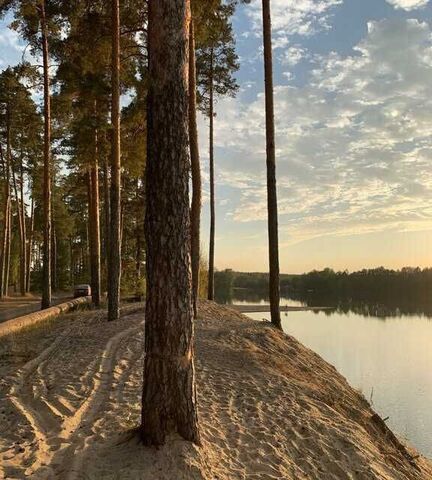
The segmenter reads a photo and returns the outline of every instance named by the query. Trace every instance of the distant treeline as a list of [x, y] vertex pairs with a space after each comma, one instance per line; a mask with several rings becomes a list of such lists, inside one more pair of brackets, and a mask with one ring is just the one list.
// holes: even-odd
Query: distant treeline
[[[303, 300], [309, 303], [314, 303], [319, 300], [325, 300], [325, 304], [337, 301], [360, 301], [393, 303], [397, 301], [405, 302], [410, 301], [425, 303], [432, 302], [432, 268], [425, 269], [406, 267], [399, 270], [391, 270], [381, 267], [373, 269], [367, 269], [350, 273], [346, 271], [338, 272], [328, 268], [321, 271], [314, 271], [299, 275], [281, 275], [280, 283], [282, 296]], [[244, 273], [227, 270], [218, 273], [216, 285], [219, 297], [228, 297], [233, 295], [237, 298], [241, 298], [243, 292], [253, 293], [265, 299], [268, 285], [268, 275], [263, 273]]]

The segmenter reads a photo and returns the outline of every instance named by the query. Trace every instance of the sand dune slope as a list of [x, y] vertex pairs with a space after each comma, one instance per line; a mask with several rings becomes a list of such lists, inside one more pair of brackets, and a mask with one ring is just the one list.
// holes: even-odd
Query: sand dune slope
[[0, 478], [65, 479], [232, 480], [325, 479], [432, 479], [432, 468], [425, 459], [406, 449], [371, 410], [365, 399], [348, 385], [335, 369], [295, 340], [276, 331], [267, 324], [254, 322], [229, 309], [206, 302], [201, 305], [197, 328], [196, 365], [203, 444], [200, 449], [174, 436], [160, 450], [144, 448], [132, 430], [139, 424], [143, 339], [143, 312], [134, 313], [108, 325], [103, 314], [96, 312], [69, 315], [47, 326], [2, 340], [0, 346]]

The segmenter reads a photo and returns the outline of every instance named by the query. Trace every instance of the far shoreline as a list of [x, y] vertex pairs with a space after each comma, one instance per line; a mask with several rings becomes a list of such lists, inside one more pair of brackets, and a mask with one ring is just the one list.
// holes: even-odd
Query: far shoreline
[[[235, 304], [227, 305], [231, 308], [239, 312], [244, 314], [251, 313], [263, 313], [270, 312], [270, 305], [255, 305], [251, 304], [249, 305]], [[314, 307], [306, 306], [280, 306], [280, 311], [282, 312], [313, 311], [332, 310], [336, 309], [336, 307], [322, 306], [312, 306]]]

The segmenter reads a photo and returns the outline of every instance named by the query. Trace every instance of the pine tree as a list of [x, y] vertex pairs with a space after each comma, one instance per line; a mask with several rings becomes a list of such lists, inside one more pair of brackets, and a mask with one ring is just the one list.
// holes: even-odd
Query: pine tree
[[239, 88], [232, 75], [239, 69], [238, 59], [235, 50], [234, 36], [230, 19], [234, 11], [234, 5], [221, 4], [215, 11], [211, 12], [206, 19], [203, 37], [197, 51], [197, 62], [199, 93], [199, 101], [200, 109], [209, 117], [209, 159], [210, 181], [210, 228], [209, 251], [208, 288], [208, 300], [214, 300], [214, 286], [215, 232], [216, 224], [214, 155], [214, 133], [215, 101], [218, 97], [229, 95], [234, 96]]
[[112, 34], [111, 87], [112, 91], [111, 98], [111, 155], [110, 176], [111, 182], [110, 211], [111, 215], [110, 222], [109, 262], [108, 273], [109, 280], [108, 287], [108, 320], [110, 321], [119, 319], [120, 309], [120, 287], [121, 265], [121, 167], [120, 134], [120, 11], [119, 0], [111, 0], [112, 17], [111, 36]]
[[147, 252], [146, 266], [147, 272], [147, 288], [145, 338], [145, 355], [141, 434], [145, 445], [163, 445], [168, 434], [176, 432], [186, 439], [198, 443], [199, 437], [195, 387], [193, 338], [194, 334], [190, 264], [190, 223], [188, 187], [189, 179], [188, 110], [188, 86], [187, 71], [188, 63], [189, 15], [189, 0], [159, 0], [149, 4], [149, 90], [146, 230]]
[[278, 230], [277, 194], [276, 179], [275, 136], [274, 113], [273, 78], [272, 53], [271, 23], [270, 0], [262, 0], [263, 22], [264, 59], [265, 77], [265, 102], [266, 124], [266, 153], [267, 175], [267, 195], [268, 217], [269, 259], [269, 293], [271, 316], [271, 322], [277, 328], [282, 329], [280, 314], [279, 253]]

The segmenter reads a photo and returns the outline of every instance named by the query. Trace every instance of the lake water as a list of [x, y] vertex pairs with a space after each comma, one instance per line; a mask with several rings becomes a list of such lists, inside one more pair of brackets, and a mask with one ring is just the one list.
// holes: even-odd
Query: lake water
[[[422, 453], [432, 459], [432, 319], [419, 315], [388, 317], [365, 316], [357, 313], [343, 313], [339, 311], [298, 311], [298, 312], [281, 313], [284, 331], [293, 336], [337, 368], [353, 387], [359, 389], [383, 418], [389, 417], [387, 423], [399, 436], [406, 439]], [[271, 317], [266, 313], [251, 313], [250, 317], [257, 320]], [[296, 305], [287, 299], [282, 305]]]

